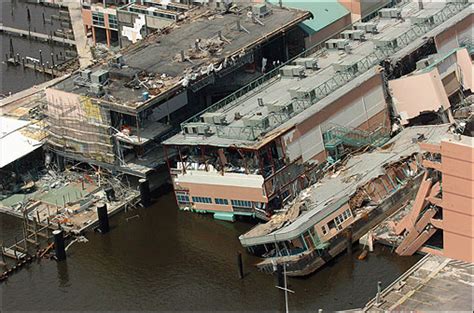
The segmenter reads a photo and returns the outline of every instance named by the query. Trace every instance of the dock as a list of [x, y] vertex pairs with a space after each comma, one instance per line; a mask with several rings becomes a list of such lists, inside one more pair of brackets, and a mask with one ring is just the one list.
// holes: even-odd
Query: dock
[[62, 37], [54, 36], [40, 33], [31, 31], [14, 28], [12, 27], [4, 26], [3, 23], [0, 23], [0, 32], [8, 33], [22, 37], [26, 37], [33, 38], [38, 40], [47, 41], [54, 41], [60, 43], [71, 45], [75, 45], [76, 44], [74, 40]]
[[363, 310], [365, 312], [404, 311], [467, 311], [471, 312], [474, 308], [472, 294], [472, 286], [474, 279], [474, 264], [469, 263], [440, 256], [431, 255], [427, 255], [385, 289], [376, 297], [367, 303]]

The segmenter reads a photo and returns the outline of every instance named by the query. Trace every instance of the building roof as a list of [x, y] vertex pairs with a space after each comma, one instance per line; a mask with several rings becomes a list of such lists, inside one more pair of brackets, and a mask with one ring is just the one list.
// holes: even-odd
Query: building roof
[[[253, 48], [279, 32], [283, 32], [311, 16], [309, 12], [293, 9], [280, 8], [267, 4], [267, 8], [272, 12], [264, 17], [253, 19], [248, 7], [239, 6], [229, 13], [225, 14], [219, 11], [213, 11], [205, 7], [200, 7], [192, 11], [189, 17], [160, 31], [145, 38], [139, 42], [124, 49], [122, 66], [104, 64], [91, 68], [93, 72], [102, 69], [108, 69], [110, 76], [108, 83], [105, 87], [106, 95], [99, 99], [112, 105], [121, 106], [135, 109], [142, 108], [151, 103], [166, 97], [186, 86], [190, 86], [208, 77], [208, 73], [232, 68], [239, 58], [243, 57], [252, 52]], [[93, 98], [99, 98], [93, 95], [86, 86], [79, 87], [76, 83], [78, 74], [59, 84], [55, 87], [68, 92], [83, 94], [88, 94]], [[143, 97], [144, 92], [149, 92], [149, 99]], [[239, 20], [241, 29], [237, 28]], [[185, 54], [183, 61], [181, 51]]]
[[[239, 146], [249, 148], [258, 148], [272, 138], [290, 129], [326, 107], [362, 83], [378, 74], [376, 67], [381, 61], [390, 58], [398, 59], [416, 50], [428, 39], [412, 23], [409, 17], [420, 11], [417, 4], [411, 2], [403, 4], [401, 8], [404, 19], [375, 18], [372, 22], [376, 24], [378, 33], [375, 37], [379, 40], [392, 39], [398, 40], [398, 50], [389, 50], [378, 48], [373, 40], [374, 35], [370, 33], [365, 33], [366, 41], [349, 40], [350, 51], [334, 49], [322, 49], [310, 55], [303, 55], [317, 60], [318, 69], [305, 69], [304, 77], [294, 77], [277, 75], [279, 69], [267, 74], [269, 78], [260, 87], [249, 92], [231, 96], [219, 102], [182, 124], [183, 132], [165, 141], [166, 145], [207, 145], [224, 147], [233, 146]], [[209, 132], [203, 135], [185, 134], [186, 127], [196, 122], [202, 122], [201, 117], [204, 112], [214, 112], [223, 114], [225, 121], [224, 125], [215, 125], [209, 124]], [[314, 91], [316, 95], [315, 100], [307, 101], [302, 105], [295, 100], [289, 91], [297, 87], [304, 90]], [[276, 103], [301, 108], [290, 114], [273, 113], [269, 110], [267, 104]], [[435, 27], [431, 27], [425, 35], [432, 35], [443, 30], [443, 26], [458, 17], [442, 13], [441, 24]], [[256, 127], [245, 126], [243, 118], [268, 118], [268, 126], [263, 129]], [[334, 63], [343, 66], [352, 64], [357, 67], [355, 74], [347, 71], [335, 68]], [[445, 8], [445, 3], [431, 2], [425, 4], [425, 9], [431, 10], [435, 7]], [[416, 40], [403, 38], [412, 27], [416, 28], [418, 32], [408, 32], [412, 35], [417, 33]], [[463, 6], [457, 10], [455, 14], [465, 11], [470, 14], [470, 9]], [[449, 15], [451, 19], [445, 20]]]
[[[239, 239], [244, 246], [250, 246], [277, 241], [288, 240], [295, 238], [333, 212], [340, 208], [359, 187], [365, 185], [385, 172], [385, 166], [403, 159], [421, 151], [419, 145], [413, 143], [412, 138], [419, 138], [421, 134], [428, 141], [436, 141], [448, 134], [449, 124], [429, 126], [417, 126], [405, 129], [391, 140], [383, 147], [373, 152], [352, 156], [339, 174], [326, 176], [319, 182], [302, 191], [298, 199], [306, 201], [308, 210], [302, 213], [296, 220], [273, 232], [262, 236], [248, 236], [259, 232], [253, 231], [243, 235]], [[255, 226], [265, 228], [264, 224]]]
[[42, 143], [26, 136], [22, 134], [21, 130], [29, 126], [31, 122], [0, 116], [0, 168], [2, 168], [30, 153], [42, 146]]
[[[285, 7], [295, 8], [311, 12], [314, 17], [303, 22], [302, 25], [306, 32], [312, 34], [324, 28], [351, 13], [337, 0], [282, 0], [282, 5]], [[276, 5], [279, 5], [279, 0], [270, 0], [269, 2]]]

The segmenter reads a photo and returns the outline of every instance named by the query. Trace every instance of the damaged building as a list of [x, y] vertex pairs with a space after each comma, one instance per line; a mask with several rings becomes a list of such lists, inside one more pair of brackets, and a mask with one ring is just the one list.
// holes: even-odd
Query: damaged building
[[256, 267], [272, 273], [274, 264], [286, 264], [288, 276], [304, 276], [313, 272], [351, 245], [369, 230], [401, 207], [415, 195], [424, 171], [421, 161], [420, 148], [414, 143], [429, 140], [437, 140], [447, 133], [449, 125], [439, 126], [419, 126], [405, 129], [376, 151], [351, 155], [333, 169], [326, 171], [324, 177], [317, 183], [302, 191], [298, 197], [290, 204], [285, 212], [276, 214], [266, 223], [258, 225], [239, 237], [241, 244], [254, 254], [264, 258]]
[[459, 134], [451, 134], [418, 144], [423, 152], [422, 166], [427, 168], [413, 202], [390, 223], [387, 233], [378, 232], [377, 237], [396, 246], [395, 252], [400, 255], [411, 255], [418, 251], [473, 263], [474, 234], [473, 230], [474, 220], [473, 202], [474, 180], [474, 143], [472, 137]]
[[48, 105], [47, 111], [49, 130], [48, 148], [55, 153], [60, 168], [64, 168], [64, 159], [84, 162], [140, 178], [153, 178], [150, 182], [153, 188], [161, 185], [168, 177], [161, 140], [173, 134], [179, 123], [223, 96], [262, 74], [262, 59], [286, 61], [289, 46], [284, 39], [298, 23], [310, 17], [308, 12], [278, 8], [270, 5], [258, 8], [268, 13], [259, 15], [253, 7], [234, 6], [230, 11], [212, 10], [202, 7], [194, 10], [193, 16], [149, 36], [99, 65], [78, 72], [46, 90]]
[[[305, 52], [267, 74], [265, 80], [261, 79], [220, 101], [181, 125], [182, 132], [166, 141], [165, 145], [169, 158], [169, 165], [178, 205], [181, 209], [212, 213], [215, 218], [233, 221], [239, 215], [255, 216], [265, 220], [305, 188], [317, 181], [322, 170], [348, 153], [362, 148], [381, 146], [389, 139], [392, 126], [390, 116], [392, 109], [386, 81], [408, 74], [413, 68], [402, 64], [415, 63], [435, 51], [436, 36], [445, 32], [447, 28], [458, 26], [457, 22], [472, 15], [471, 6], [462, 2], [445, 3], [428, 3], [422, 9], [415, 3], [403, 3], [393, 8], [380, 10], [375, 18], [365, 24], [355, 23], [352, 32], [341, 32], [340, 37], [327, 40], [323, 50]], [[411, 17], [430, 13], [433, 18], [421, 23]]]
[[456, 104], [462, 101], [466, 95], [470, 95], [474, 90], [473, 80], [474, 74], [474, 69], [468, 49], [465, 47], [454, 49], [448, 53], [428, 55], [428, 57], [418, 61], [416, 70], [408, 75], [389, 81], [389, 87], [393, 102], [395, 113], [400, 119], [402, 125], [417, 123], [425, 124], [430, 121], [439, 119], [443, 122], [453, 122], [451, 103]]

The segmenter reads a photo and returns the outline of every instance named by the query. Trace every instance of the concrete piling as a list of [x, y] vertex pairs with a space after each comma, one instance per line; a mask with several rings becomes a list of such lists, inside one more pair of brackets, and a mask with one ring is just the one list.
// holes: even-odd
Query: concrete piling
[[151, 201], [151, 196], [149, 184], [148, 180], [144, 179], [140, 179], [139, 182], [139, 187], [141, 200], [141, 204], [145, 207], [147, 207], [150, 205]]
[[109, 232], [110, 228], [109, 223], [109, 219], [107, 209], [107, 204], [102, 202], [97, 205], [97, 211], [99, 223], [98, 231], [99, 229], [100, 233], [105, 234]]
[[242, 254], [239, 252], [238, 251], [237, 257], [237, 261], [238, 269], [239, 279], [243, 279], [244, 277], [243, 269]]
[[64, 238], [62, 229], [58, 229], [58, 230], [53, 231], [54, 240], [54, 244], [56, 256], [57, 261], [62, 261], [66, 259], [66, 255]]

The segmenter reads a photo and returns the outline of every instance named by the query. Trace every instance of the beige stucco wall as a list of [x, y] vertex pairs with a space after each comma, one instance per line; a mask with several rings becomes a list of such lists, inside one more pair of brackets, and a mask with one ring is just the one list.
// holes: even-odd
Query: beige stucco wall
[[412, 75], [389, 81], [389, 88], [393, 99], [393, 103], [397, 114], [401, 116], [402, 124], [408, 123], [408, 120], [417, 116], [423, 112], [436, 112], [441, 108], [444, 110], [451, 107], [438, 71], [435, 67], [431, 72]]
[[[240, 176], [241, 183], [236, 183], [232, 184], [226, 181], [226, 173], [223, 176], [218, 173], [208, 174], [202, 172], [202, 182], [199, 182], [199, 178], [196, 180], [191, 180], [189, 174], [180, 174], [174, 182], [176, 186], [175, 190], [187, 190], [192, 201], [191, 196], [209, 197], [212, 198], [212, 203], [194, 203], [194, 208], [201, 210], [232, 212], [231, 200], [242, 200], [267, 203], [269, 199], [264, 195], [263, 184], [263, 179], [260, 175], [234, 174], [227, 174], [230, 176]], [[219, 205], [214, 203], [214, 198], [228, 199], [228, 205]], [[212, 183], [207, 182], [212, 175]], [[246, 178], [253, 181], [246, 183]], [[199, 173], [194, 172], [194, 175], [199, 175]]]
[[[321, 241], [326, 241], [330, 239], [342, 231], [336, 229], [336, 228], [333, 229], [329, 229], [329, 233], [328, 231], [325, 236], [322, 231], [322, 230], [324, 226], [348, 209], [349, 209], [349, 205], [347, 203], [342, 206], [336, 211], [326, 217], [318, 223], [315, 226], [315, 230]], [[340, 224], [343, 230], [344, 229], [354, 221], [354, 217], [352, 215], [341, 224]]]
[[455, 139], [442, 141], [440, 148], [427, 145], [423, 145], [428, 151], [441, 153], [442, 191], [442, 200], [443, 216], [442, 220], [443, 238], [443, 255], [450, 258], [457, 259], [473, 263], [474, 261], [474, 141], [472, 137], [467, 137], [463, 136], [462, 142]]
[[460, 71], [460, 75], [462, 78], [462, 84], [465, 89], [468, 89], [472, 91], [470, 92], [474, 92], [474, 67], [467, 49], [461, 49], [456, 52], [457, 56], [457, 63], [459, 67]]

